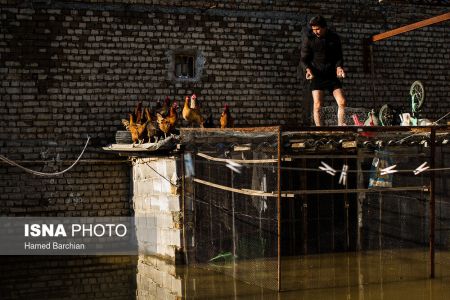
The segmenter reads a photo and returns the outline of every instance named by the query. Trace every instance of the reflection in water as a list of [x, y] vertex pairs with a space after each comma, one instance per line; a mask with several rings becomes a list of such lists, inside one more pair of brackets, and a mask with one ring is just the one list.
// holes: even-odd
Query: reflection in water
[[0, 256], [0, 299], [119, 299], [133, 299], [135, 294], [135, 276], [136, 262], [134, 257], [122, 256], [13, 256]]
[[[76, 257], [70, 256], [0, 257], [0, 299], [183, 299], [365, 299], [450, 299], [450, 253], [437, 253], [436, 280], [427, 280], [426, 252], [403, 251], [399, 252], [392, 251], [387, 253], [376, 252], [366, 253], [364, 259], [357, 253], [341, 254], [331, 254], [287, 259], [283, 261], [283, 268], [287, 269], [282, 278], [287, 285], [295, 283], [303, 289], [279, 293], [265, 288], [247, 284], [215, 271], [200, 268], [172, 265], [153, 257], [114, 256], [102, 257], [98, 256]], [[265, 274], [258, 274], [258, 278], [263, 278]]]

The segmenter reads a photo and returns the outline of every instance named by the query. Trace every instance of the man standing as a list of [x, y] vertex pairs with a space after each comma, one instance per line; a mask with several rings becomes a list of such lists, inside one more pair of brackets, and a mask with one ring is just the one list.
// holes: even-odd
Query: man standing
[[316, 16], [310, 20], [309, 24], [311, 28], [306, 35], [302, 43], [301, 52], [301, 63], [306, 72], [306, 79], [311, 81], [311, 87], [314, 104], [313, 112], [315, 125], [321, 126], [320, 112], [322, 105], [325, 91], [332, 93], [338, 105], [338, 125], [341, 126], [345, 125], [344, 120], [346, 101], [339, 78], [345, 78], [345, 73], [343, 67], [343, 58], [340, 37], [334, 32], [327, 28], [326, 20], [321, 16]]

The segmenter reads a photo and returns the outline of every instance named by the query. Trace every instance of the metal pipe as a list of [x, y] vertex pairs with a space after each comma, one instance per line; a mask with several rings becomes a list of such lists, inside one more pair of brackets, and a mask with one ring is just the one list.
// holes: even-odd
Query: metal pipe
[[[302, 206], [303, 222], [302, 226], [303, 232], [303, 254], [307, 255], [308, 251], [308, 221], [307, 223], [308, 215], [308, 208], [307, 197], [308, 196], [304, 195], [299, 199], [302, 199]], [[303, 177], [301, 177], [301, 186], [302, 190], [306, 190], [307, 189], [306, 176], [306, 171], [303, 171]], [[305, 169], [307, 165], [306, 163], [306, 159], [302, 159], [302, 167]]]
[[376, 96], [375, 89], [375, 76], [374, 61], [373, 48], [373, 44], [371, 44], [369, 45], [370, 57], [370, 61], [371, 77], [372, 89], [372, 93], [373, 107], [377, 106], [376, 105], [376, 101], [375, 94]]
[[[235, 217], [235, 196], [233, 191], [231, 194], [232, 218], [232, 236], [233, 256], [233, 277], [236, 278], [236, 260], [235, 262], [236, 256], [236, 236]], [[232, 170], [230, 170], [231, 174], [231, 187], [234, 188], [234, 174]]]
[[[344, 196], [344, 203], [346, 215], [346, 245], [347, 249], [346, 250], [348, 251], [350, 247], [350, 237], [349, 228], [350, 230], [349, 221], [349, 206], [348, 193], [345, 193]], [[348, 180], [346, 180], [345, 185], [345, 189], [348, 189]], [[348, 165], [348, 161], [349, 160], [345, 159], [345, 165]]]
[[185, 184], [186, 180], [185, 179], [185, 166], [184, 153], [182, 153], [181, 156], [181, 173], [182, 177], [181, 202], [181, 206], [183, 218], [182, 238], [184, 251], [185, 263], [187, 265], [189, 264], [188, 251], [186, 229], [187, 222], [186, 211], [185, 206], [186, 208], [186, 198], [185, 193], [186, 189]]
[[282, 287], [281, 274], [281, 142], [282, 144], [281, 137], [281, 127], [278, 127], [278, 134], [277, 153], [278, 157], [277, 184], [278, 193], [277, 200], [277, 219], [278, 223], [277, 242], [278, 243], [277, 248], [278, 248], [277, 255], [277, 260], [278, 268], [277, 272], [278, 280], [278, 291], [281, 291]]
[[[433, 170], [430, 175], [430, 235], [429, 240], [430, 254], [430, 278], [435, 278], [435, 171]], [[435, 143], [436, 137], [436, 129], [432, 127], [430, 129], [430, 168], [435, 170], [435, 155], [436, 147]]]

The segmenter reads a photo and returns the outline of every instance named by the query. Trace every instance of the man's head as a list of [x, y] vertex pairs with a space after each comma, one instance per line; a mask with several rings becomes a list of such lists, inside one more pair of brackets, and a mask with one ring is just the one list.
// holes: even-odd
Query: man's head
[[319, 15], [312, 18], [309, 23], [313, 33], [318, 37], [323, 37], [325, 34], [327, 29], [327, 25], [326, 21], [323, 17]]

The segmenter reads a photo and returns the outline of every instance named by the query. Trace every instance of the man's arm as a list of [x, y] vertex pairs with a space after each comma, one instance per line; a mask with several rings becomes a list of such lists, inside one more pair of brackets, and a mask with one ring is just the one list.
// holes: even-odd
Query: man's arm
[[312, 52], [309, 42], [309, 39], [306, 37], [304, 37], [302, 41], [301, 50], [301, 57], [300, 59], [301, 65], [303, 68], [305, 70], [309, 68], [310, 69], [311, 68]]
[[336, 55], [336, 64], [335, 66], [336, 68], [341, 67], [342, 69], [344, 63], [343, 58], [342, 46], [340, 37], [336, 34], [336, 47], [335, 51]]
[[304, 37], [302, 41], [301, 52], [301, 56], [300, 60], [302, 68], [305, 70], [306, 74], [306, 79], [308, 79], [308, 80], [313, 78], [313, 75], [311, 69], [311, 63], [313, 54], [310, 45], [308, 37]]
[[336, 55], [336, 66], [335, 64], [336, 69], [336, 73], [337, 77], [341, 78], [345, 78], [345, 72], [343, 68], [343, 57], [342, 46], [340, 38], [336, 33], [337, 40], [336, 43], [336, 47], [335, 51]]

